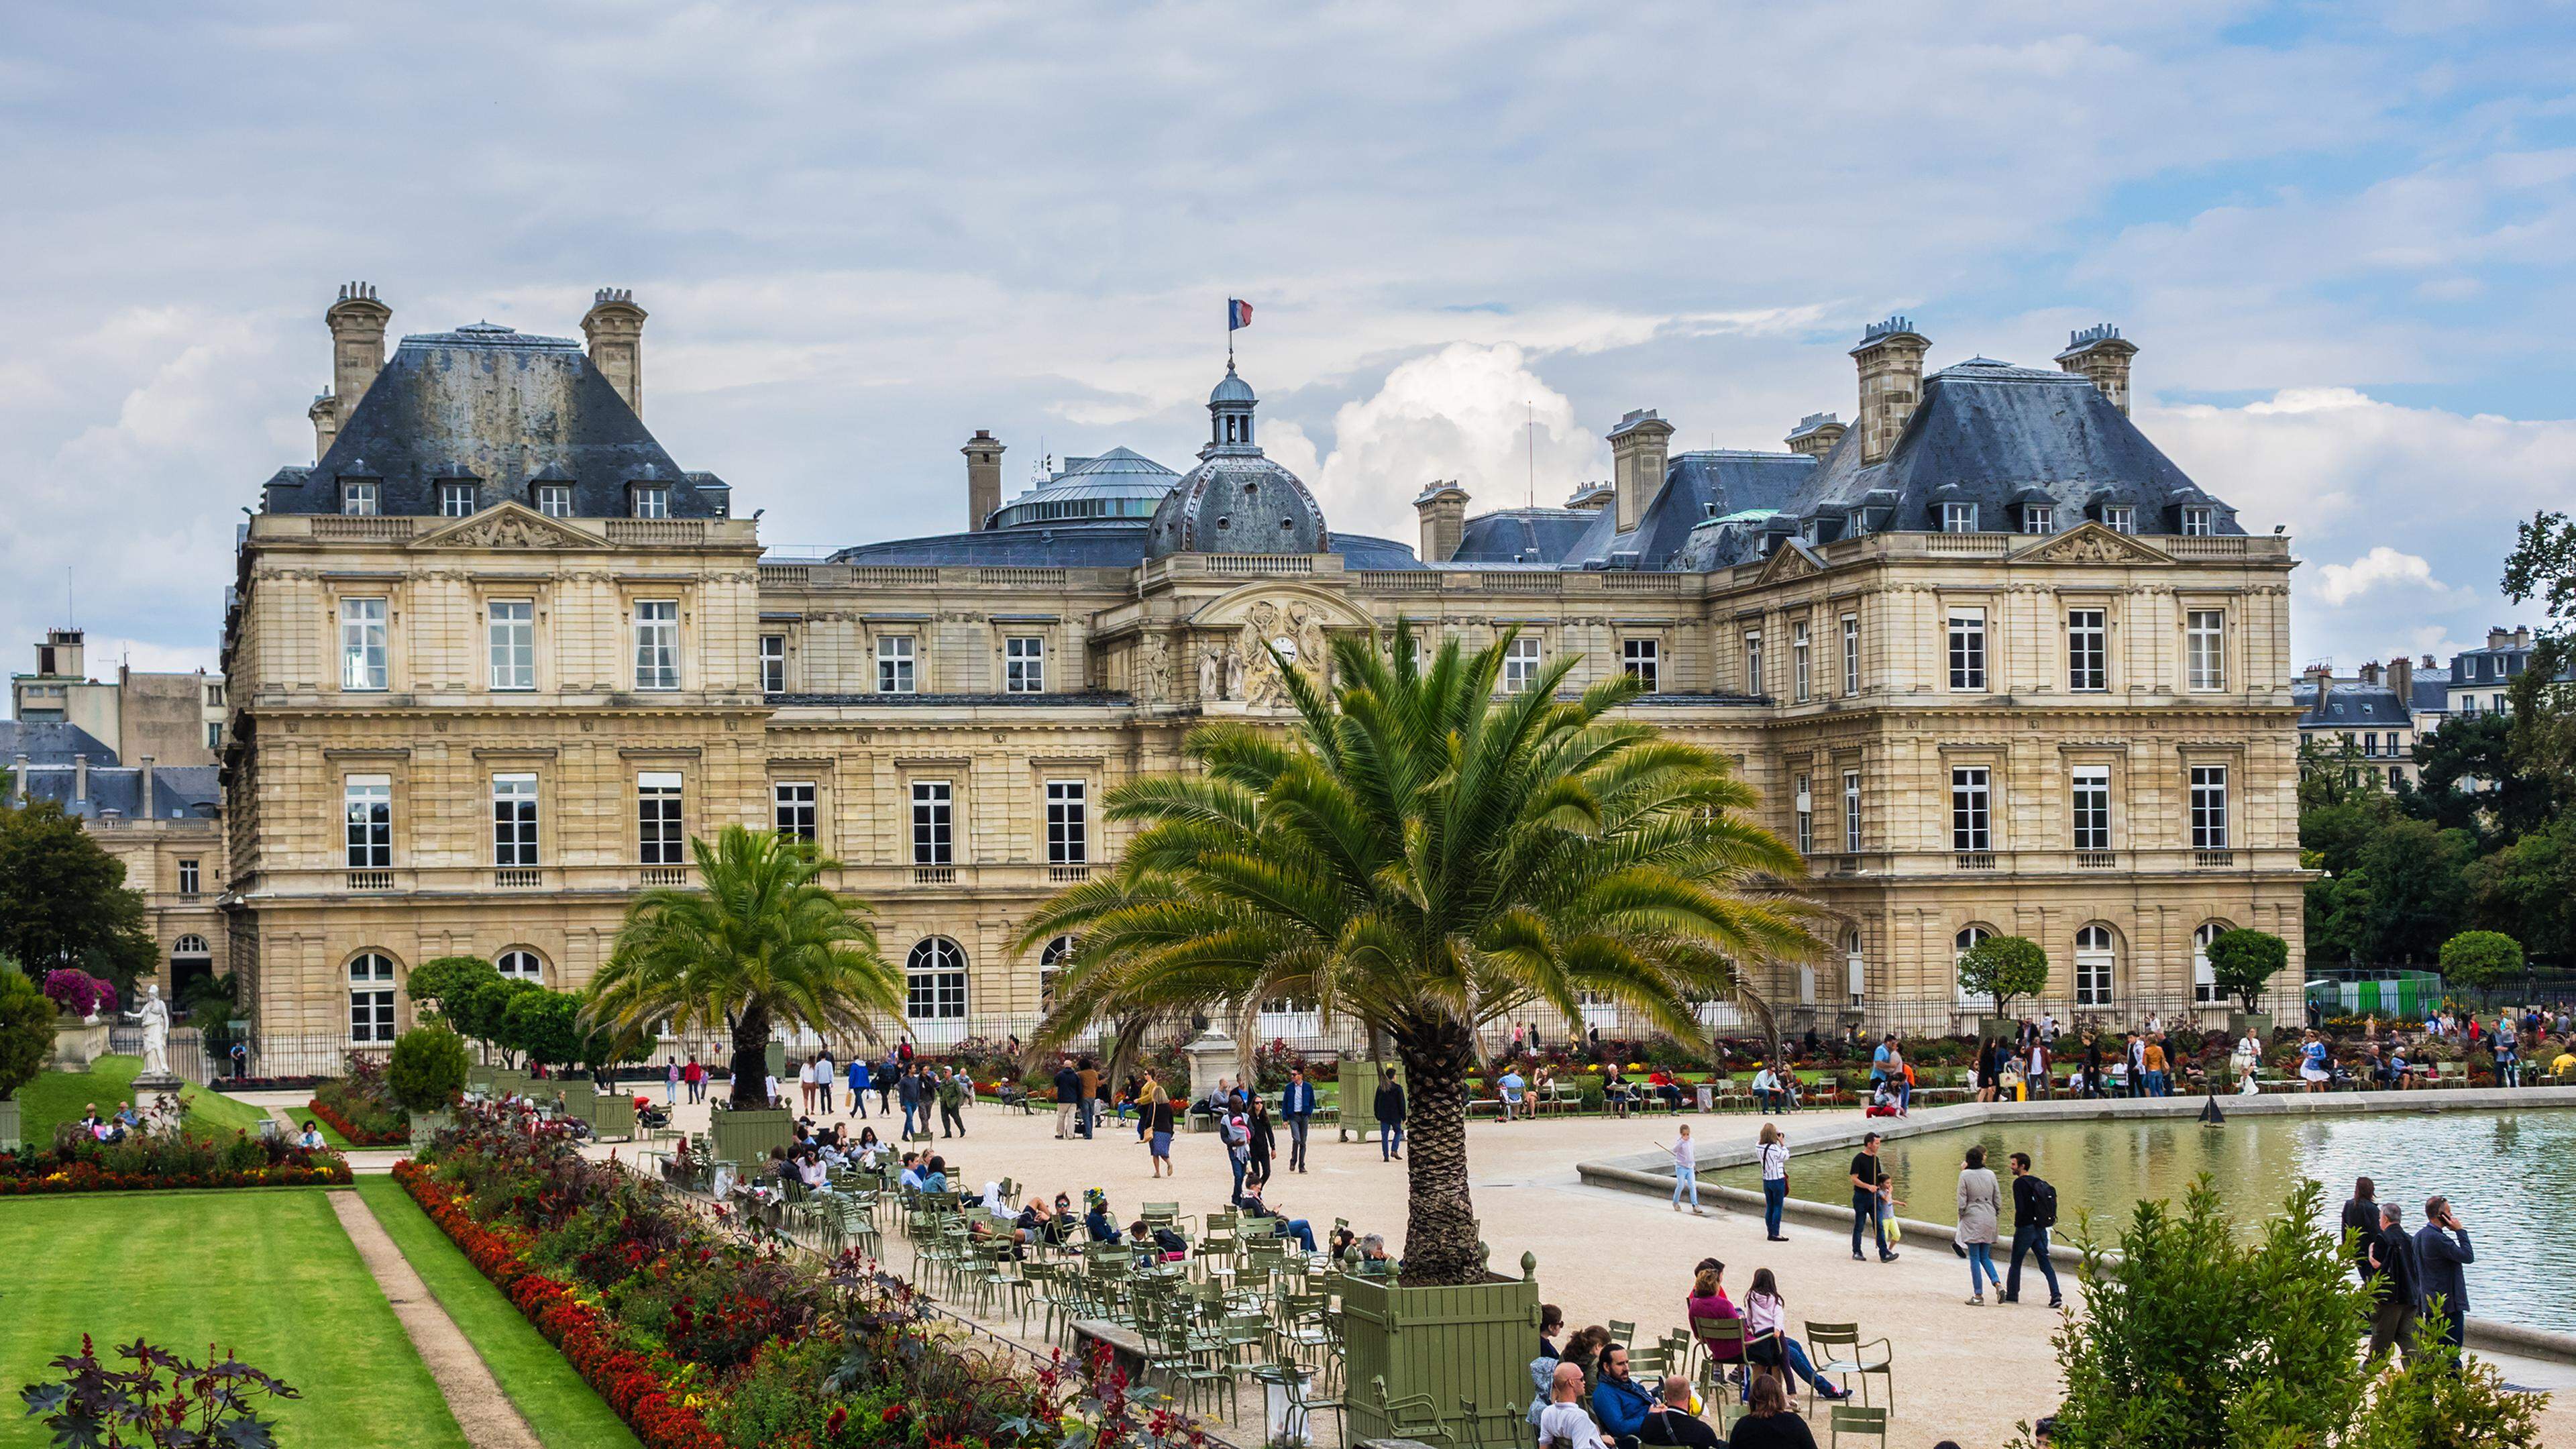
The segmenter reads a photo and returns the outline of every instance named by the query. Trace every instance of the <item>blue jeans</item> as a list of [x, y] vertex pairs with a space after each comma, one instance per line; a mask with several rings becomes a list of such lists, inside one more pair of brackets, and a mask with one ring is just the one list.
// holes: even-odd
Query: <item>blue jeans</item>
[[1309, 1221], [1302, 1219], [1291, 1219], [1284, 1222], [1279, 1235], [1296, 1239], [1305, 1252], [1311, 1255], [1317, 1250]]
[[1382, 1161], [1391, 1158], [1402, 1146], [1402, 1123], [1381, 1121], [1380, 1125], [1382, 1156]]
[[1241, 1154], [1230, 1151], [1229, 1158], [1233, 1179], [1233, 1198], [1242, 1197], [1247, 1165], [1246, 1158]]
[[2145, 1073], [2147, 1095], [2151, 1097], [2164, 1097], [2170, 1095], [2165, 1072], [2151, 1070]]
[[2048, 1228], [2033, 1226], [2016, 1226], [2009, 1271], [2002, 1294], [2006, 1300], [2019, 1297], [2022, 1261], [2025, 1253], [2035, 1253], [2039, 1270], [2048, 1283], [2051, 1303], [2059, 1301], [2061, 1294], [2050, 1251]]
[[1992, 1244], [1988, 1242], [1970, 1242], [1962, 1245], [1968, 1257], [1972, 1295], [1982, 1296], [1985, 1284], [1991, 1282], [2001, 1291], [2002, 1281], [1992, 1261]]
[[[908, 1137], [915, 1129], [916, 1114], [920, 1111], [920, 1104], [916, 1102], [902, 1102], [903, 1120], [902, 1132]], [[922, 1124], [926, 1131], [927, 1118], [924, 1114]]]
[[1779, 1231], [1783, 1218], [1788, 1185], [1785, 1178], [1773, 1179], [1767, 1178], [1762, 1182], [1765, 1200], [1764, 1215], [1767, 1237], [1775, 1238], [1781, 1236]]
[[1853, 1225], [1851, 1238], [1853, 1255], [1857, 1257], [1862, 1255], [1863, 1233], [1865, 1227], [1875, 1229], [1878, 1253], [1884, 1258], [1889, 1254], [1884, 1221], [1879, 1212], [1879, 1201], [1875, 1193], [1855, 1192], [1852, 1196]]
[[1675, 1182], [1671, 1200], [1677, 1205], [1682, 1201], [1686, 1191], [1693, 1210], [1698, 1210], [1700, 1206], [1697, 1188], [1695, 1166], [1676, 1166]]
[[[1750, 1362], [1767, 1368], [1776, 1360], [1785, 1360], [1787, 1385], [1793, 1387], [1799, 1379], [1829, 1393], [1836, 1388], [1820, 1379], [1799, 1341], [1784, 1334], [1778, 1338], [1779, 1351], [1775, 1356], [1770, 1346], [1773, 1341], [1767, 1338], [1748, 1344], [1746, 1358]], [[1749, 1402], [1750, 1378], [1748, 1374], [1744, 1395]]]

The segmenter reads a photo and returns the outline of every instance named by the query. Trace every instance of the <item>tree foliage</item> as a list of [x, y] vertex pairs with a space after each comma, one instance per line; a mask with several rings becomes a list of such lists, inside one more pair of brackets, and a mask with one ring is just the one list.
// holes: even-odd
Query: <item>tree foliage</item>
[[459, 955], [438, 957], [421, 964], [411, 972], [406, 982], [407, 990], [416, 1007], [426, 1007], [452, 1018], [450, 1002], [461, 1002], [474, 990], [487, 983], [501, 980], [496, 967], [485, 958]]
[[2524, 955], [2521, 945], [2512, 937], [2501, 932], [2478, 930], [2458, 933], [2440, 947], [2438, 962], [2445, 980], [2472, 987], [2489, 986], [2524, 969]]
[[2543, 511], [2518, 527], [2517, 545], [2508, 560], [2502, 581], [2504, 593], [2517, 603], [2536, 598], [2543, 603], [2545, 619], [2526, 671], [2511, 682], [2513, 762], [2522, 770], [2548, 779], [2563, 790], [2576, 794], [2576, 684], [2559, 678], [2576, 662], [2576, 522], [2559, 512]]
[[800, 1025], [822, 1034], [860, 1034], [875, 1040], [874, 1019], [903, 1017], [906, 1002], [901, 975], [883, 959], [865, 906], [836, 896], [816, 879], [837, 865], [794, 838], [728, 824], [714, 843], [692, 839], [702, 888], [648, 890], [631, 905], [611, 957], [594, 981], [583, 1018], [634, 1044], [659, 1026], [725, 1028], [733, 1035], [733, 1103], [739, 1107], [765, 1106], [766, 1046], [774, 1025]]
[[144, 896], [125, 885], [125, 868], [54, 802], [40, 801], [0, 810], [0, 951], [36, 975], [58, 968], [78, 968], [115, 982], [121, 994], [130, 996], [136, 978], [158, 969], [158, 945], [147, 929]]
[[1201, 726], [1184, 747], [1198, 773], [1142, 778], [1110, 793], [1108, 816], [1139, 829], [1116, 873], [1064, 891], [1032, 916], [1022, 949], [1070, 931], [1085, 942], [1036, 1038], [1044, 1044], [1153, 1011], [1229, 1018], [1243, 1003], [1290, 996], [1384, 1034], [1407, 1069], [1409, 1206], [1406, 1281], [1461, 1284], [1480, 1275], [1465, 1153], [1464, 1100], [1479, 1028], [1535, 1003], [1577, 1019], [1587, 996], [1622, 1001], [1676, 1039], [1703, 1039], [1695, 1002], [1754, 996], [1740, 966], [1810, 958], [1821, 950], [1784, 883], [1803, 874], [1802, 857], [1749, 818], [1757, 797], [1718, 755], [1609, 714], [1639, 690], [1619, 674], [1566, 701], [1556, 696], [1576, 660], [1562, 658], [1514, 695], [1497, 692], [1508, 636], [1470, 654], [1452, 637], [1421, 662], [1403, 624], [1391, 640], [1336, 639], [1329, 695], [1282, 665], [1296, 714], [1291, 735], [1231, 723]]
[[2253, 1012], [2265, 985], [2288, 964], [2288, 945], [2279, 935], [2241, 928], [2221, 932], [2205, 947], [2215, 984], [2222, 990], [2238, 998], [2246, 1012]]
[[2010, 1001], [2015, 997], [2039, 995], [2045, 988], [2050, 970], [2045, 950], [2035, 942], [2021, 936], [1987, 936], [1961, 955], [1957, 965], [1959, 985], [1964, 993], [1993, 999], [1997, 1017], [2010, 1016]]
[[34, 982], [11, 962], [0, 960], [0, 1100], [7, 1100], [41, 1073], [51, 1054], [56, 1011], [53, 1003]]
[[462, 1038], [443, 1025], [415, 1027], [397, 1039], [387, 1069], [387, 1085], [396, 1101], [410, 1113], [423, 1115], [443, 1110], [454, 1103], [466, 1083], [467, 1059]]

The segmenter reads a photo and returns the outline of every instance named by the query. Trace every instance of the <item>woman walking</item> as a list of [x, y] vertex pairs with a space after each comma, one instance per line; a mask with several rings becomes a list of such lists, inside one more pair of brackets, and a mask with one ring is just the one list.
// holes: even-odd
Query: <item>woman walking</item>
[[1972, 1295], [1966, 1302], [1974, 1307], [1985, 1305], [1984, 1284], [1992, 1282], [2000, 1296], [2004, 1285], [1992, 1262], [1991, 1251], [1997, 1236], [2001, 1192], [1995, 1174], [1985, 1166], [1985, 1152], [1983, 1146], [1970, 1146], [1956, 1188], [1957, 1238], [1969, 1261]]
[[1691, 1129], [1686, 1123], [1677, 1127], [1677, 1140], [1669, 1145], [1658, 1143], [1658, 1147], [1670, 1155], [1674, 1165], [1674, 1184], [1672, 1202], [1675, 1213], [1681, 1212], [1683, 1197], [1687, 1193], [1693, 1215], [1705, 1215], [1697, 1193], [1695, 1152], [1691, 1139]]
[[1255, 1095], [1247, 1116], [1248, 1154], [1246, 1183], [1256, 1195], [1270, 1179], [1275, 1151], [1275, 1136], [1265, 1099]]
[[1789, 1152], [1784, 1135], [1776, 1124], [1765, 1121], [1757, 1139], [1764, 1197], [1764, 1218], [1767, 1241], [1787, 1241], [1780, 1231], [1788, 1190], [1787, 1173]]

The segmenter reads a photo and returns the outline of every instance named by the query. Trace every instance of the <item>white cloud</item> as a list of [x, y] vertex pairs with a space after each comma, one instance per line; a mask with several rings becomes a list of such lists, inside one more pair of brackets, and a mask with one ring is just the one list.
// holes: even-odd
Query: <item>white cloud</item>
[[1528, 502], [1535, 478], [1541, 504], [1562, 502], [1566, 479], [1602, 475], [1605, 450], [1589, 429], [1578, 425], [1572, 402], [1530, 370], [1528, 354], [1518, 345], [1458, 342], [1395, 366], [1374, 396], [1341, 405], [1334, 417], [1334, 446], [1311, 479], [1319, 499], [1336, 528], [1409, 540], [1418, 531], [1410, 501], [1432, 480], [1455, 481], [1473, 496], [1472, 512]]
[[2374, 547], [2350, 564], [2327, 564], [2321, 567], [2317, 597], [2330, 607], [2341, 607], [2369, 592], [2391, 586], [2428, 591], [2439, 597], [2469, 592], [2455, 589], [2437, 580], [2427, 559], [2383, 545]]

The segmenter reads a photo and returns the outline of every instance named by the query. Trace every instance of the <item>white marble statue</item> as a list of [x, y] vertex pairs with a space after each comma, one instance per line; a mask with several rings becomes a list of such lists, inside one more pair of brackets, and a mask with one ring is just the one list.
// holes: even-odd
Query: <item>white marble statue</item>
[[147, 986], [147, 995], [139, 1010], [125, 1014], [140, 1021], [143, 1033], [142, 1049], [143, 1065], [137, 1077], [143, 1079], [170, 1077], [167, 1055], [169, 1013], [167, 1005], [160, 997], [157, 985]]
[[1227, 690], [1229, 698], [1240, 699], [1244, 698], [1245, 680], [1244, 656], [1235, 648], [1229, 647], [1226, 653], [1226, 666]]
[[1204, 701], [1217, 698], [1218, 676], [1218, 659], [1213, 651], [1202, 652], [1198, 676], [1199, 697]]

